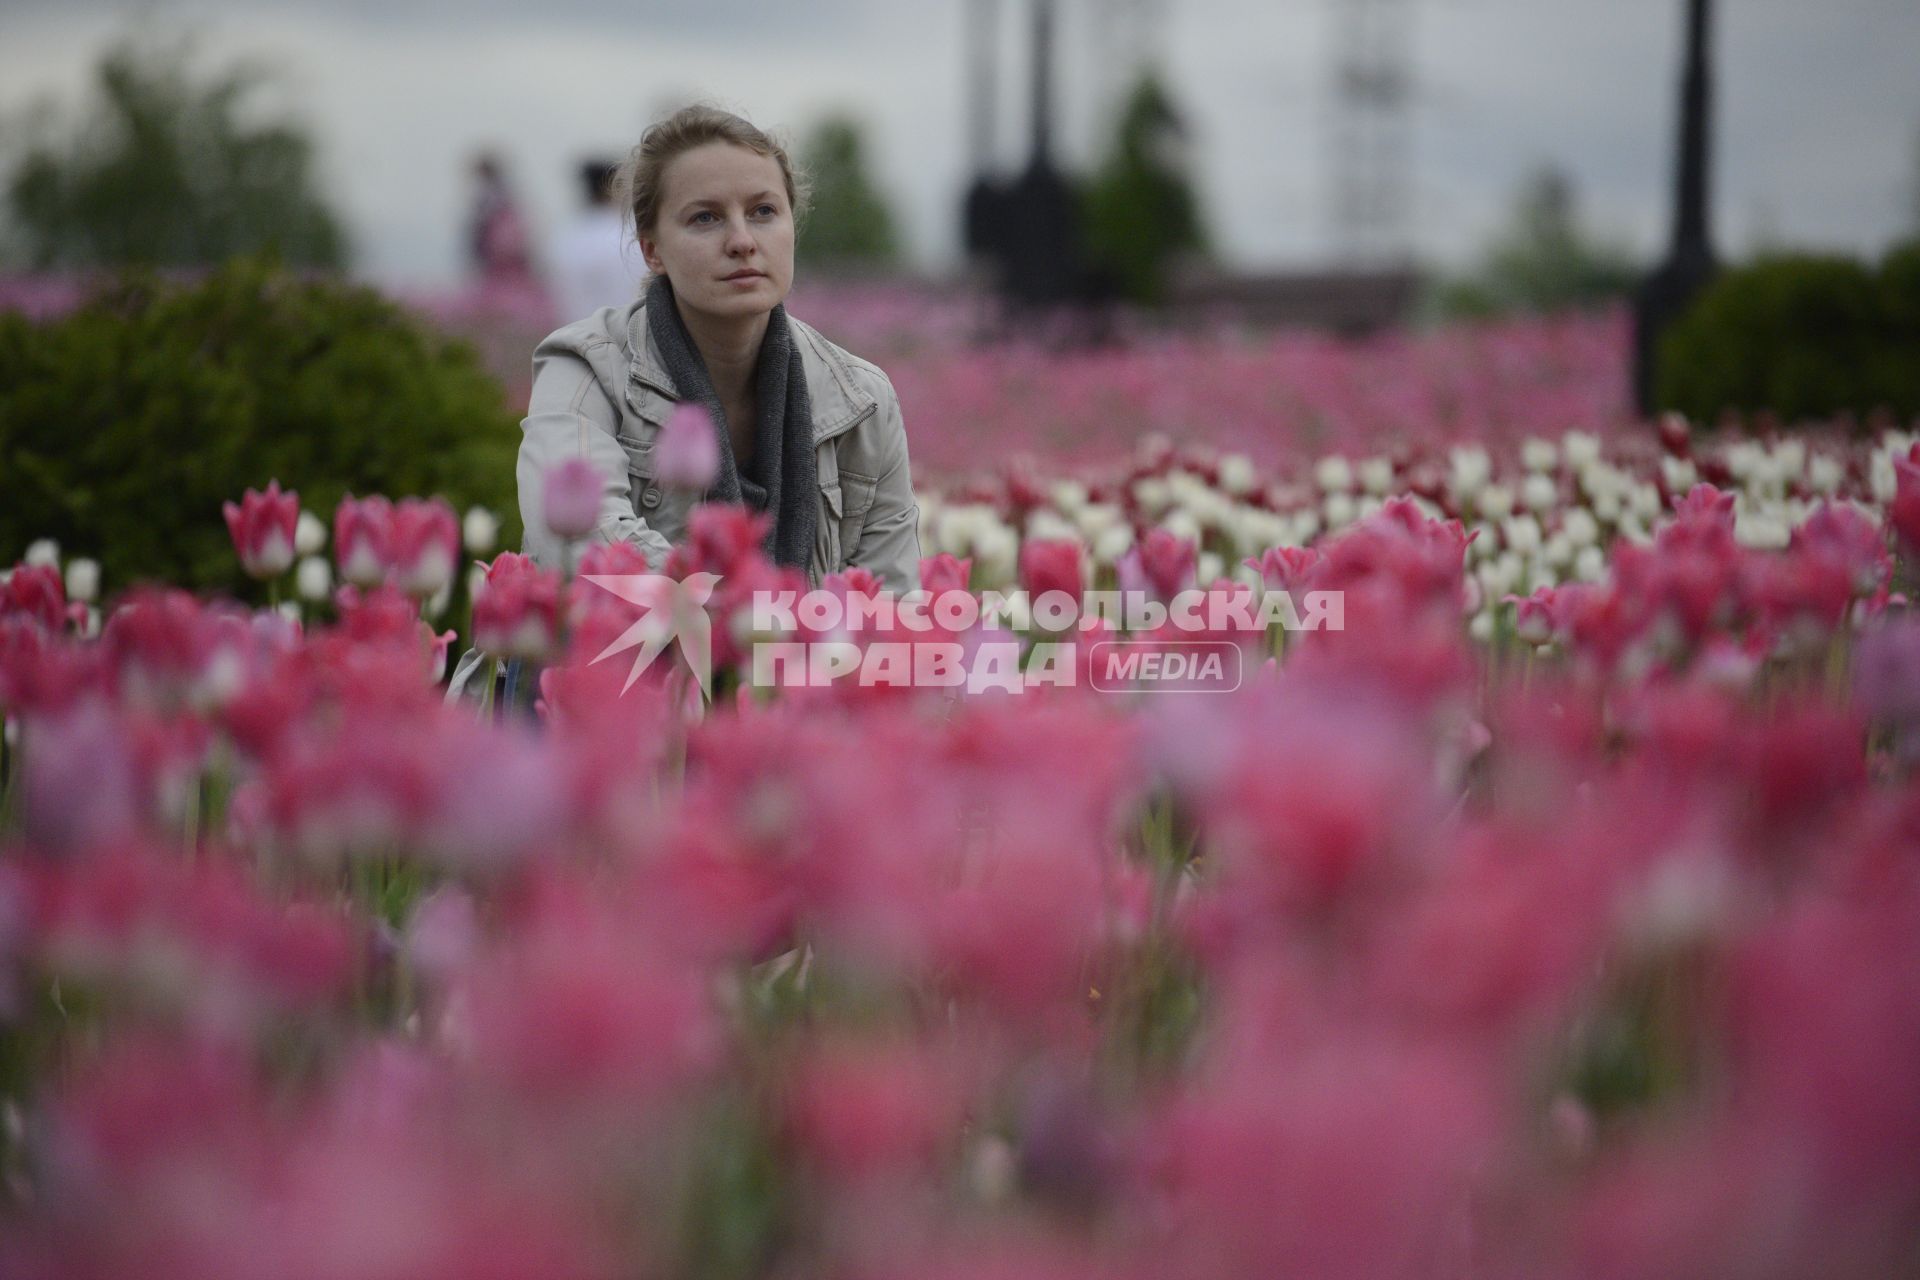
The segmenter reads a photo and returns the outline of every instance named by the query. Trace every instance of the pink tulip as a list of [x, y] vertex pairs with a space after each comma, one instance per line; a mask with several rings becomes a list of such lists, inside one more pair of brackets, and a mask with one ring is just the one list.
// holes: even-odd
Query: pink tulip
[[953, 590], [966, 591], [972, 564], [971, 558], [959, 559], [948, 553], [943, 552], [931, 557], [922, 558], [919, 565], [919, 575], [922, 588], [935, 597], [947, 591]]
[[502, 552], [488, 568], [473, 605], [473, 641], [476, 647], [494, 657], [544, 660], [555, 649], [559, 637], [561, 586], [559, 575], [539, 568], [530, 558], [520, 553]]
[[666, 487], [703, 493], [711, 486], [718, 472], [720, 461], [716, 423], [703, 405], [684, 400], [674, 408], [662, 428], [655, 448], [655, 478]]
[[605, 482], [599, 470], [585, 459], [576, 456], [547, 469], [542, 482], [542, 515], [547, 528], [557, 537], [569, 541], [585, 537], [597, 527]]
[[1896, 494], [1889, 508], [1888, 521], [1902, 548], [1909, 555], [1920, 555], [1920, 445], [1916, 445], [1905, 458], [1895, 458], [1893, 463], [1896, 477]]
[[292, 491], [282, 492], [276, 480], [271, 480], [264, 494], [248, 488], [238, 506], [230, 501], [223, 504], [223, 514], [244, 571], [251, 577], [262, 580], [276, 577], [291, 567], [295, 556], [295, 531], [299, 516], [298, 494]]
[[1304, 547], [1274, 547], [1267, 550], [1258, 558], [1249, 557], [1242, 563], [1260, 572], [1266, 586], [1291, 593], [1306, 588], [1312, 574], [1322, 557], [1317, 550]]
[[1551, 588], [1541, 588], [1532, 595], [1524, 597], [1510, 594], [1503, 598], [1503, 602], [1513, 604], [1515, 608], [1515, 634], [1525, 643], [1537, 646], [1549, 643], [1556, 634], [1556, 591]]
[[1049, 591], [1065, 592], [1077, 603], [1081, 598], [1083, 590], [1082, 563], [1082, 548], [1079, 542], [1068, 539], [1029, 539], [1021, 545], [1018, 568], [1020, 584], [1033, 602]]
[[429, 598], [451, 583], [460, 551], [460, 524], [451, 506], [439, 499], [405, 498], [393, 508], [390, 525], [389, 560], [397, 587], [416, 599]]
[[1130, 594], [1138, 594], [1165, 601], [1182, 591], [1194, 586], [1198, 549], [1193, 539], [1181, 537], [1164, 528], [1154, 527], [1122, 557], [1117, 567], [1120, 589]]
[[376, 495], [359, 501], [348, 495], [341, 500], [334, 515], [334, 549], [340, 577], [344, 582], [363, 588], [377, 586], [386, 578], [392, 562], [393, 546], [393, 507], [385, 497]]

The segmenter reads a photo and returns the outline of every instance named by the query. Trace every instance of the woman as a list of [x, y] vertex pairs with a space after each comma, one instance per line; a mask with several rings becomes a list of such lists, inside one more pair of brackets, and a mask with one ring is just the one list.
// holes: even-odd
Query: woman
[[526, 552], [545, 567], [562, 567], [564, 547], [546, 528], [540, 508], [545, 471], [567, 458], [586, 457], [605, 478], [595, 540], [632, 542], [657, 569], [686, 531], [689, 507], [702, 496], [663, 486], [655, 478], [653, 449], [664, 421], [679, 400], [705, 404], [715, 425], [722, 467], [705, 500], [738, 502], [772, 516], [765, 549], [775, 562], [804, 570], [813, 585], [827, 572], [864, 567], [895, 593], [917, 586], [919, 515], [911, 487], [906, 438], [897, 396], [885, 374], [786, 314], [783, 303], [792, 283], [796, 225], [805, 197], [785, 150], [749, 122], [713, 107], [692, 106], [649, 128], [619, 175], [621, 199], [652, 277], [640, 300], [601, 310], [550, 335], [534, 352], [535, 379], [517, 467]]

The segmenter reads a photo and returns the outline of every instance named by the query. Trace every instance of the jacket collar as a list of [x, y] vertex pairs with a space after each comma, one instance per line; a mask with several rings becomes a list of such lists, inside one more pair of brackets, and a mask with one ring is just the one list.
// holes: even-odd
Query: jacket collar
[[[878, 401], [856, 383], [842, 353], [812, 327], [788, 315], [796, 350], [801, 354], [806, 378], [815, 444], [840, 434], [873, 411]], [[646, 305], [644, 297], [632, 304], [626, 327], [630, 388], [636, 411], [652, 416], [633, 394], [634, 387], [646, 388], [673, 403], [682, 398], [665, 369], [663, 361], [646, 319]], [[665, 404], [659, 406], [660, 417], [664, 417]]]

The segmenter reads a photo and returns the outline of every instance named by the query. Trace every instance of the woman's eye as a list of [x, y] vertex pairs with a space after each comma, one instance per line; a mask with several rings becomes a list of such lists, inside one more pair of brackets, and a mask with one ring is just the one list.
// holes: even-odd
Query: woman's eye
[[756, 209], [756, 212], [771, 216], [777, 213], [777, 209], [770, 204], [763, 204]]
[[709, 211], [700, 211], [694, 215], [691, 221], [697, 224], [704, 220], [711, 220], [714, 215]]

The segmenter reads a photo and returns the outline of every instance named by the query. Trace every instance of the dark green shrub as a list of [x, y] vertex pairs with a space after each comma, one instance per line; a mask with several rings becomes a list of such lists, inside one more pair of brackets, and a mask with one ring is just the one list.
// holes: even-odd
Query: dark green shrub
[[193, 588], [236, 589], [238, 569], [221, 515], [221, 503], [273, 478], [299, 492], [303, 507], [327, 518], [342, 494], [443, 495], [457, 506], [483, 502], [503, 517], [502, 545], [519, 545], [514, 469], [519, 432], [501, 389], [464, 345], [447, 341], [369, 288], [298, 279], [263, 265], [240, 262], [190, 285], [131, 279], [110, 287], [61, 320], [37, 325], [17, 315], [0, 316], [0, 564], [12, 563], [34, 537], [52, 536], [71, 552], [99, 557], [111, 586], [154, 578]]
[[1660, 402], [1698, 419], [1712, 419], [1729, 410], [1746, 415], [1765, 410], [1784, 422], [1850, 413], [1862, 417], [1880, 407], [1904, 415], [1920, 414], [1920, 244], [1909, 244], [1890, 253], [1877, 271], [1847, 257], [1779, 255], [1722, 274], [1672, 330], [1662, 343], [1658, 384]]

